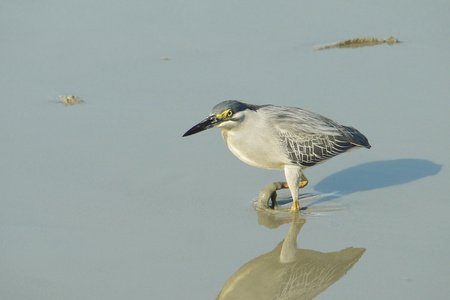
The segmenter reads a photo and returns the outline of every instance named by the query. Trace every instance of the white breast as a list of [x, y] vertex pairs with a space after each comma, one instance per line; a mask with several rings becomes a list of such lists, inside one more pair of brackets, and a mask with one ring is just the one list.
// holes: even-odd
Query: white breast
[[270, 126], [262, 121], [257, 112], [250, 111], [248, 114], [253, 114], [251, 117], [247, 117], [238, 127], [230, 131], [222, 128], [223, 137], [228, 147], [233, 154], [241, 160], [246, 163], [253, 166], [268, 169], [283, 169], [286, 164], [290, 164], [289, 160], [286, 154], [284, 153], [281, 141], [277, 135], [275, 134]]

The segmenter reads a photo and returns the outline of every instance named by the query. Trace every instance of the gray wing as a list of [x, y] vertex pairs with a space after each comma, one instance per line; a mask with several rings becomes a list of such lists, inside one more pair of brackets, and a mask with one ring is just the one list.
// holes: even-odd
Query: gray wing
[[310, 136], [302, 138], [286, 135], [281, 135], [281, 139], [286, 145], [286, 150], [290, 161], [296, 164], [308, 167], [324, 161], [339, 154], [347, 151], [356, 146], [348, 141], [345, 136], [333, 135]]
[[286, 152], [291, 162], [305, 166], [312, 166], [337, 155], [345, 152], [355, 147], [362, 147], [371, 148], [366, 137], [353, 127], [344, 126], [320, 115], [299, 108], [281, 107], [272, 106], [272, 109], [268, 109], [266, 113], [271, 114], [272, 126], [277, 130], [280, 140], [285, 146]]

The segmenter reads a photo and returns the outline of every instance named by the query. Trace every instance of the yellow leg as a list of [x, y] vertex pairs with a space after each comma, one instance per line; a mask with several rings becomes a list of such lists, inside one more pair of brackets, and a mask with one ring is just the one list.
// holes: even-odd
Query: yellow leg
[[300, 210], [300, 206], [298, 201], [294, 201], [292, 206], [291, 208], [291, 212], [298, 212]]
[[301, 179], [299, 184], [299, 188], [303, 188], [308, 184], [308, 180], [307, 179], [302, 172], [300, 179]]
[[[299, 188], [303, 188], [308, 184], [308, 180], [307, 179], [302, 172], [300, 179], [299, 186]], [[291, 211], [293, 212], [297, 212], [301, 209], [300, 208], [299, 202], [294, 200], [293, 204], [291, 208]], [[287, 183], [283, 183], [281, 188], [289, 188], [289, 187]]]
[[[303, 177], [299, 184], [299, 188], [304, 188], [309, 182], [305, 177], [303, 180]], [[285, 189], [290, 187], [288, 185], [288, 184], [284, 182], [285, 183], [283, 183], [281, 188]]]

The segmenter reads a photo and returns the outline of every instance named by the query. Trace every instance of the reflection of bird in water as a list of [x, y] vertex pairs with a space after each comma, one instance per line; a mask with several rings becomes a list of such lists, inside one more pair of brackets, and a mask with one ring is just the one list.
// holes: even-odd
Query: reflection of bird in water
[[215, 300], [232, 299], [305, 299], [311, 299], [318, 295], [346, 274], [365, 252], [365, 248], [356, 248], [350, 247], [337, 252], [324, 253], [312, 250], [297, 249], [297, 237], [305, 221], [294, 214], [290, 229], [284, 240], [272, 251], [256, 258], [241, 267], [225, 284]]
[[292, 211], [297, 212], [300, 208], [298, 200], [298, 187], [303, 188], [309, 183], [302, 170], [315, 165], [344, 152], [361, 147], [371, 148], [367, 138], [355, 128], [341, 125], [321, 115], [298, 108], [267, 105], [252, 105], [233, 100], [229, 100], [220, 103], [213, 108], [211, 114], [204, 120], [187, 131], [183, 136], [188, 136], [213, 127], [219, 127], [230, 151], [242, 161], [253, 166], [268, 169], [284, 170], [287, 183], [281, 188], [289, 188], [293, 199]]

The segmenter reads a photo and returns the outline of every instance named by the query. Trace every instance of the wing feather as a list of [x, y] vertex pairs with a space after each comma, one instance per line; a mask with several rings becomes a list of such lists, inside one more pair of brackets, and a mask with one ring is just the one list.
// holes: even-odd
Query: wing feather
[[269, 114], [267, 119], [279, 134], [280, 141], [286, 145], [286, 152], [291, 162], [305, 166], [312, 166], [337, 155], [345, 152], [355, 147], [362, 147], [371, 148], [365, 136], [353, 127], [344, 126], [318, 114], [298, 108], [271, 106], [267, 109], [263, 109], [268, 106], [259, 107], [262, 112]]

